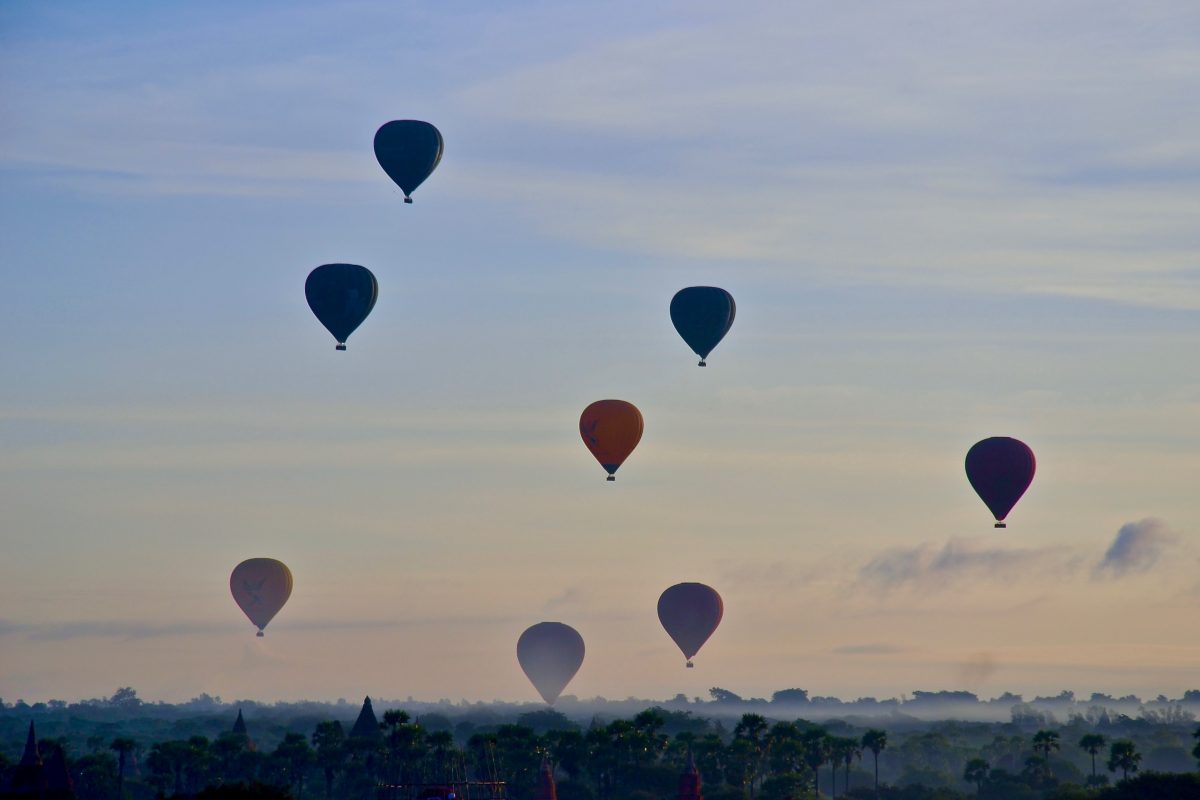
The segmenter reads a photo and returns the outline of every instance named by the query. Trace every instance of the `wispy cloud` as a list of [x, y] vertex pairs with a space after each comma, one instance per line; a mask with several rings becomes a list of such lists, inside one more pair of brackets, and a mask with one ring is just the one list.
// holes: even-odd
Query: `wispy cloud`
[[0, 637], [21, 636], [33, 641], [62, 641], [83, 638], [144, 639], [180, 636], [213, 635], [227, 633], [231, 630], [229, 625], [198, 622], [163, 623], [159, 622], [129, 622], [105, 620], [53, 622], [49, 623], [22, 623], [0, 620]]
[[995, 655], [989, 652], [980, 652], [971, 655], [959, 668], [958, 675], [962, 684], [969, 687], [978, 685], [984, 682], [998, 670], [998, 661]]
[[989, 548], [969, 540], [951, 540], [939, 548], [928, 543], [910, 548], [897, 548], [871, 560], [860, 568], [859, 577], [862, 582], [884, 589], [907, 587], [935, 590], [958, 584], [965, 580], [980, 581], [1007, 581], [1052, 574], [1069, 574], [1077, 571], [1080, 561], [1068, 548], [1058, 547], [1030, 548]]
[[[23, 637], [31, 641], [62, 641], [86, 638], [100, 638], [129, 640], [186, 636], [221, 636], [253, 629], [245, 622], [216, 623], [200, 621], [160, 622], [152, 621], [80, 620], [49, 622], [17, 622], [0, 619], [0, 637]], [[523, 619], [513, 615], [444, 615], [434, 617], [352, 620], [307, 619], [274, 622], [270, 629], [276, 631], [361, 631], [430, 628], [490, 627], [500, 624], [515, 624]]]
[[1168, 529], [1164, 521], [1154, 518], [1148, 518], [1128, 523], [1121, 527], [1102, 559], [1094, 568], [1093, 575], [1098, 578], [1116, 578], [1148, 572], [1154, 567], [1169, 548], [1178, 541], [1178, 537]]
[[866, 643], [862, 644], [844, 645], [833, 648], [832, 653], [839, 655], [889, 655], [907, 652], [908, 648], [897, 645], [885, 643]]

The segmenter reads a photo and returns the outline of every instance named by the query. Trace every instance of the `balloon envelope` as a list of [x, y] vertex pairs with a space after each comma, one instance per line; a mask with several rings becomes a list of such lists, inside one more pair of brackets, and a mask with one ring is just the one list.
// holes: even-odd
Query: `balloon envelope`
[[581, 437], [593, 455], [609, 474], [608, 480], [614, 480], [613, 474], [638, 444], [643, 432], [643, 418], [636, 406], [625, 401], [609, 399], [592, 402], [582, 413], [579, 424]]
[[699, 583], [688, 582], [674, 585], [663, 592], [658, 601], [658, 613], [661, 624], [683, 653], [690, 668], [692, 659], [717, 628], [723, 616], [723, 602], [719, 594], [709, 586]]
[[374, 307], [378, 294], [378, 284], [373, 274], [365, 267], [349, 264], [325, 264], [314, 269], [306, 279], [305, 292], [308, 303], [314, 314], [336, 339], [338, 350], [345, 350], [345, 343], [349, 336], [365, 319]]
[[287, 566], [278, 560], [267, 558], [253, 558], [242, 562], [235, 567], [230, 577], [230, 590], [239, 607], [259, 630], [258, 636], [263, 636], [262, 631], [289, 599], [293, 586], [293, 577]]
[[700, 358], [699, 366], [705, 366], [705, 359], [730, 330], [736, 314], [736, 307], [733, 297], [726, 290], [715, 287], [688, 287], [675, 294], [670, 305], [671, 319], [678, 333]]
[[404, 192], [406, 204], [412, 202], [410, 195], [432, 172], [440, 162], [443, 153], [444, 143], [440, 132], [430, 123], [414, 120], [399, 120], [386, 123], [376, 132], [374, 139], [374, 149], [377, 160], [388, 175]]
[[994, 516], [998, 528], [1005, 527], [1004, 520], [1031, 484], [1036, 468], [1036, 461], [1033, 451], [1021, 441], [1008, 437], [991, 437], [974, 444], [967, 453], [965, 465], [967, 476], [972, 486]]
[[517, 655], [521, 668], [547, 704], [553, 704], [581, 666], [585, 653], [584, 640], [574, 628], [559, 622], [542, 622], [532, 626], [523, 632], [517, 643]]

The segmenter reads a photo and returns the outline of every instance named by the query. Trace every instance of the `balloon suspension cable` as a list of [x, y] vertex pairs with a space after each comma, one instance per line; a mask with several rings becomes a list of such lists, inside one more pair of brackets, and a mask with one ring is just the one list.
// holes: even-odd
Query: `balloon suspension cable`
[[256, 633], [256, 637], [260, 638], [264, 638], [264, 633], [261, 629]]
[[689, 659], [686, 663], [686, 668], [690, 668], [688, 669], [694, 668], [694, 663], [690, 660]]
[[346, 343], [338, 343], [335, 348], [335, 350], [340, 351], [345, 351], [347, 348], [345, 344]]
[[411, 197], [406, 195], [404, 199], [404, 203], [408, 204], [412, 204], [413, 202], [412, 198]]
[[698, 362], [698, 366], [701, 367], [705, 367], [707, 366], [705, 360], [704, 361], [703, 359]]
[[1005, 528], [1007, 527], [1005, 522], [999, 521], [995, 523], [994, 528]]
[[614, 481], [616, 480], [614, 475], [610, 475], [605, 479], [608, 481]]

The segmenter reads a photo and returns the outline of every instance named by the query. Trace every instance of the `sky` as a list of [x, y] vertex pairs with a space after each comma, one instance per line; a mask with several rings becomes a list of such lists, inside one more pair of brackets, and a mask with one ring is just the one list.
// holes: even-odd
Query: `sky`
[[[565, 621], [583, 634], [588, 655], [567, 693], [618, 698], [704, 695], [714, 685], [754, 697], [792, 686], [849, 699], [926, 690], [1180, 694], [1200, 676], [1200, 426], [1200, 8], [1191, 2], [913, 0], [905, 3], [528, 2], [46, 3], [18, 0], [0, 6], [0, 471], [0, 699], [90, 698], [133, 685], [144, 699], [178, 701], [202, 694], [269, 700], [383, 697], [537, 700], [514, 658], [518, 634], [539, 620]], [[962, 458], [976, 440], [1015, 435], [1037, 452], [1038, 477], [1001, 532], [965, 480]], [[378, 305], [341, 354], [304, 304], [304, 276], [328, 261], [366, 265], [380, 280]], [[446, 155], [409, 207], [375, 162], [370, 141], [383, 122], [428, 119], [443, 132]], [[654, 615], [659, 593], [680, 580], [710, 583], [726, 601], [723, 623], [689, 670]], [[721, 285], [737, 299], [738, 319], [703, 371], [670, 325], [671, 295], [687, 285]], [[579, 439], [577, 416], [594, 399], [633, 401], [646, 418], [643, 441], [610, 484]], [[228, 594], [228, 572], [246, 557], [276, 557], [291, 566], [296, 591], [260, 640]]]

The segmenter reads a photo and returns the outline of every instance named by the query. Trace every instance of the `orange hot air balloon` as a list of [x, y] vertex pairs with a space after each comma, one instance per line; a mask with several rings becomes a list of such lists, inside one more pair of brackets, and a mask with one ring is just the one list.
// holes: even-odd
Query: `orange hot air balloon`
[[293, 589], [293, 577], [288, 567], [280, 561], [269, 558], [253, 558], [244, 561], [235, 567], [230, 577], [230, 590], [237, 604], [258, 629], [257, 637], [262, 637], [264, 628], [286, 603]]
[[593, 455], [609, 474], [607, 480], [614, 481], [616, 471], [639, 443], [643, 432], [643, 417], [637, 407], [627, 401], [609, 399], [593, 402], [582, 412], [579, 425], [581, 437]]

